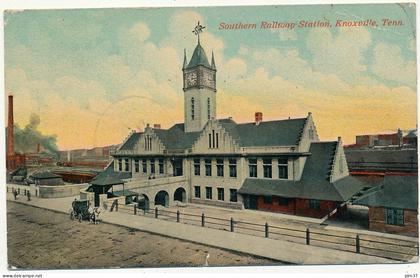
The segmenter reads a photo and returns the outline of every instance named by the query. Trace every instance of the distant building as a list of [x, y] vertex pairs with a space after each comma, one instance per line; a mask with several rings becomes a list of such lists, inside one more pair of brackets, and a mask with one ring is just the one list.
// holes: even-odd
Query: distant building
[[350, 173], [353, 175], [357, 175], [373, 173], [418, 173], [417, 142], [417, 130], [412, 130], [404, 132], [399, 129], [396, 133], [388, 134], [366, 135], [356, 136], [356, 144], [344, 146], [346, 156]]
[[33, 181], [35, 185], [52, 185], [50, 186], [59, 185], [63, 185], [64, 183], [61, 176], [60, 176], [49, 171], [45, 171], [41, 172], [36, 172], [30, 175], [29, 178]]
[[362, 197], [353, 203], [357, 205], [369, 206], [369, 229], [381, 232], [393, 233], [418, 237], [418, 176], [386, 176], [379, 184], [379, 185], [366, 192]]
[[398, 129], [396, 133], [383, 134], [363, 135], [356, 135], [356, 143], [352, 145], [347, 145], [346, 148], [351, 149], [381, 148], [397, 148], [395, 147], [404, 148], [417, 148], [417, 130], [411, 130], [403, 132], [401, 129]]

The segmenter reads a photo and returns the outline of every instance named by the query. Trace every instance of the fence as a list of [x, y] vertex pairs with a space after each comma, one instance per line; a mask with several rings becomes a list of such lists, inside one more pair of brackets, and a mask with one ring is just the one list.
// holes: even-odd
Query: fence
[[419, 248], [418, 243], [409, 241], [387, 238], [373, 239], [366, 235], [358, 235], [352, 236], [337, 234], [333, 234], [326, 231], [315, 229], [296, 229], [271, 225], [267, 223], [261, 224], [235, 220], [232, 218], [228, 219], [205, 215], [204, 213], [200, 215], [167, 210], [155, 208], [154, 210], [145, 210], [137, 208], [137, 206], [116, 205], [116, 211], [126, 212], [131, 214], [149, 217], [209, 228], [268, 238], [280, 240], [285, 240], [303, 244], [310, 245], [352, 252], [370, 255], [397, 260], [404, 261], [411, 260], [413, 256], [418, 256], [419, 252]]

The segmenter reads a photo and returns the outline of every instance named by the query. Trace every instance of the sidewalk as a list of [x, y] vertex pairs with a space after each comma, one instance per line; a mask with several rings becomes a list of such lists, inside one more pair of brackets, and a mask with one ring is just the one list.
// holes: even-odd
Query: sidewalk
[[[366, 264], [389, 263], [398, 263], [398, 261], [377, 257], [354, 253], [301, 244], [285, 241], [247, 235], [183, 224], [151, 218], [139, 216], [122, 212], [105, 212], [100, 215], [103, 222], [135, 229], [165, 236], [207, 245], [233, 251], [241, 252], [289, 263], [296, 264]], [[18, 202], [23, 204], [65, 213], [68, 213], [71, 203], [74, 198], [46, 199], [33, 198], [29, 203], [24, 196], [19, 196]], [[8, 194], [7, 199], [12, 200], [13, 196]]]

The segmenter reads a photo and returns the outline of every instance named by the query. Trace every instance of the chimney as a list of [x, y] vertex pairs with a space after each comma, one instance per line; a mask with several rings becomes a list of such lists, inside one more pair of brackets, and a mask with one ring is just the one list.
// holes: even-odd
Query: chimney
[[262, 122], [263, 118], [263, 113], [261, 112], [255, 112], [255, 125], [258, 125]]
[[8, 98], [8, 118], [7, 137], [7, 156], [13, 156], [14, 154], [14, 135], [13, 133], [14, 129], [13, 124], [14, 126], [13, 111], [13, 95], [9, 95]]
[[154, 129], [161, 129], [161, 124], [154, 124]]

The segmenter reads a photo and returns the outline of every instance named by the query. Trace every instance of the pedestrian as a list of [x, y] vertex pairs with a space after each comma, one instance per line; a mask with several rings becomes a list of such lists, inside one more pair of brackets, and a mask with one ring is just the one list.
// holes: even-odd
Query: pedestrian
[[27, 200], [30, 201], [31, 199], [31, 195], [29, 189], [27, 192]]
[[17, 191], [15, 190], [13, 190], [14, 200], [17, 200]]
[[94, 214], [94, 210], [92, 206], [89, 206], [88, 208], [89, 218], [89, 222], [94, 224], [95, 218]]
[[205, 264], [204, 266], [207, 267], [209, 266], [209, 261], [208, 261], [210, 257], [210, 254], [207, 252], [206, 251]]

